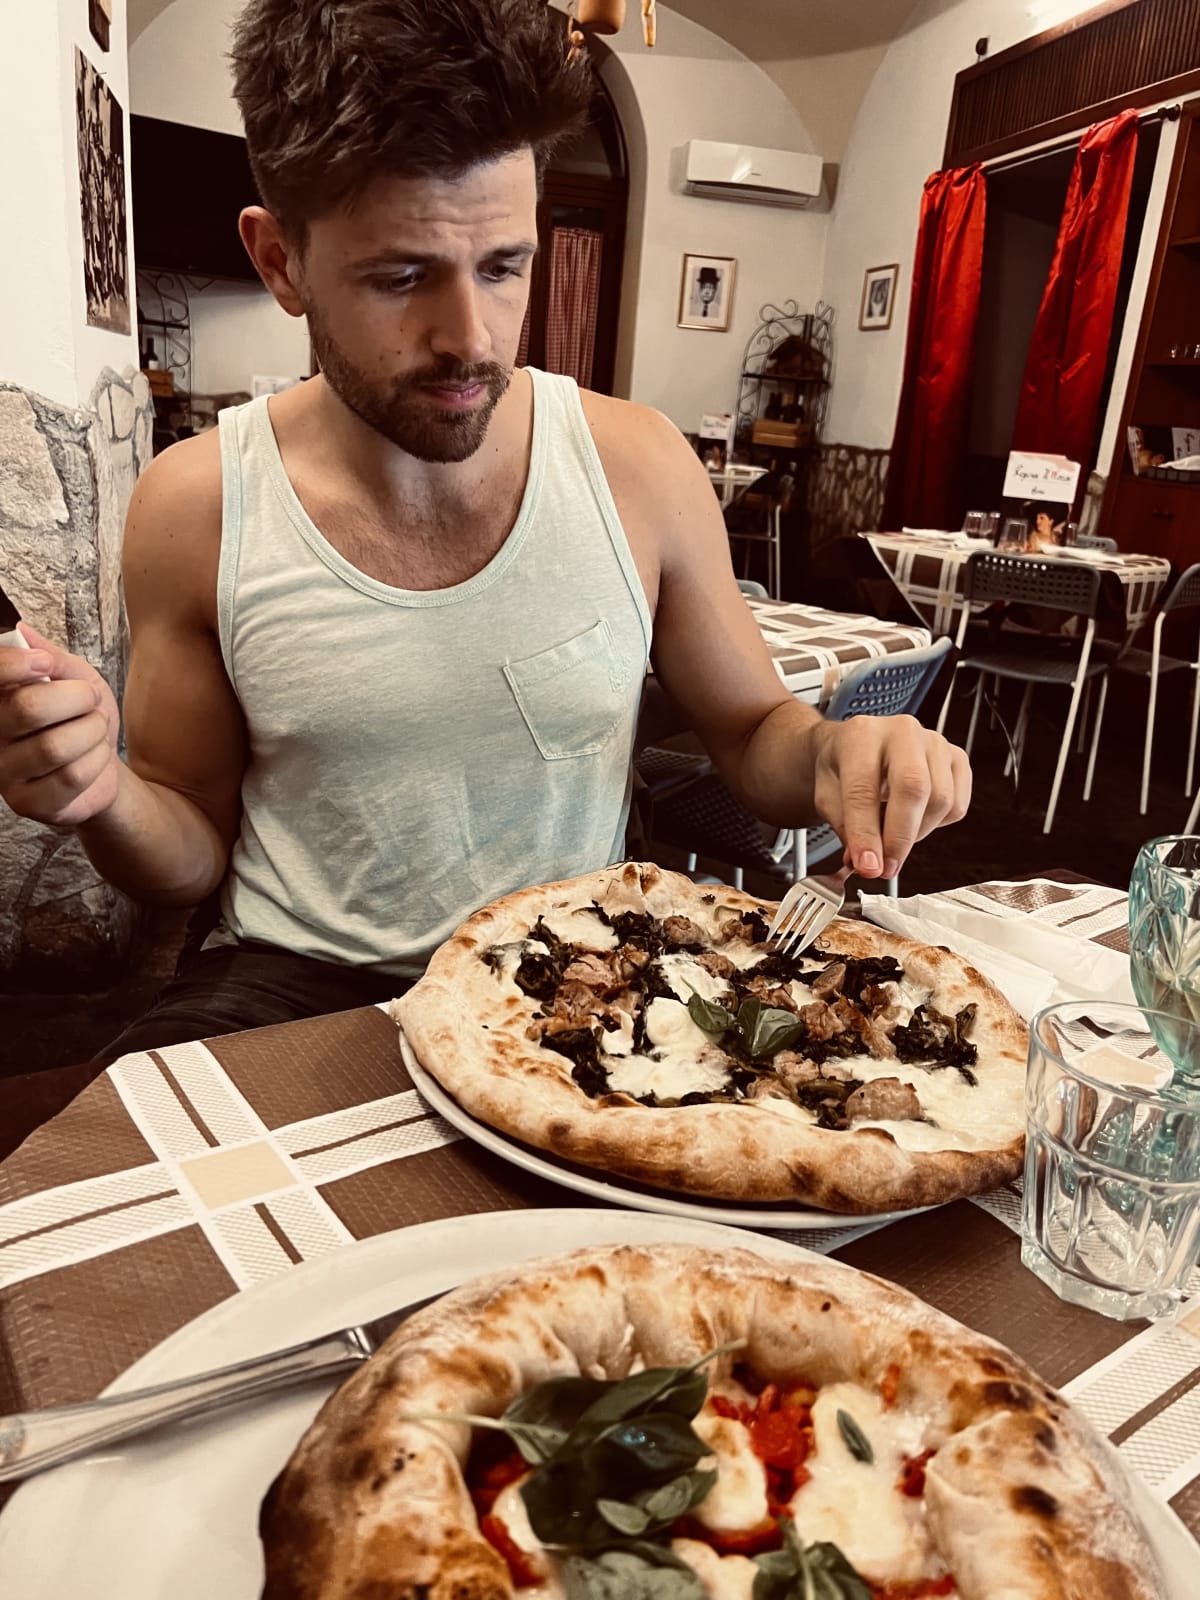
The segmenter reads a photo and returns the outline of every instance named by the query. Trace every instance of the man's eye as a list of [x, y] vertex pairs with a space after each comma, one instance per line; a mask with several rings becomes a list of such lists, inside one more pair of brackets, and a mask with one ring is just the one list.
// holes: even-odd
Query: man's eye
[[499, 282], [511, 277], [520, 277], [523, 269], [518, 265], [511, 263], [496, 263], [484, 268], [484, 274], [490, 281]]
[[405, 292], [413, 287], [418, 280], [415, 274], [395, 275], [382, 279], [376, 280], [375, 285], [377, 289], [384, 293], [392, 294]]

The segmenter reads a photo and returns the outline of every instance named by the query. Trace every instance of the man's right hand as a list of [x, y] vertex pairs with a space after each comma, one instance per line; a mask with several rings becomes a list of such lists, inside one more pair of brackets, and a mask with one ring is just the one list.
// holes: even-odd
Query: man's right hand
[[116, 798], [122, 768], [117, 753], [120, 715], [114, 696], [101, 675], [86, 661], [63, 651], [23, 623], [20, 628], [32, 650], [0, 647], [0, 796], [16, 814], [54, 827], [75, 827], [109, 810]]

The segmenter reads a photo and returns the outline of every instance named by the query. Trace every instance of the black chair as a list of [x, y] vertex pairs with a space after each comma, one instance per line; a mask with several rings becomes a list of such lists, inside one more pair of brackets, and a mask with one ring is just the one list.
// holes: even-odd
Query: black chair
[[[1094, 568], [1028, 556], [985, 551], [973, 553], [965, 565], [962, 608], [956, 644], [962, 653], [957, 670], [975, 670], [979, 675], [966, 743], [968, 754], [972, 747], [987, 678], [1010, 679], [1026, 684], [1006, 774], [1012, 766], [1018, 774], [1026, 736], [1033, 688], [1039, 684], [1071, 689], [1071, 698], [1043, 830], [1051, 831], [1084, 685], [1091, 679], [1101, 678], [1101, 716], [1107, 688], [1107, 672], [1120, 647], [1094, 638], [1102, 574]], [[1083, 635], [1074, 638], [1058, 633], [1001, 634], [1005, 611], [1012, 605], [1041, 610], [1055, 622], [1065, 615], [1087, 620]], [[988, 637], [965, 648], [972, 603], [994, 606]], [[1084, 792], [1089, 797], [1096, 756], [1097, 737], [1094, 733]], [[943, 732], [953, 692], [953, 678], [937, 725]]]

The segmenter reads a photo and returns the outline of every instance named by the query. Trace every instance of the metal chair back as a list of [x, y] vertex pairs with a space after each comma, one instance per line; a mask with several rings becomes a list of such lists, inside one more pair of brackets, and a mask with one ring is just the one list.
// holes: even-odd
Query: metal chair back
[[928, 647], [915, 649], [859, 664], [849, 670], [834, 693], [825, 714], [828, 720], [840, 721], [856, 715], [890, 716], [917, 713], [953, 646], [949, 638], [942, 638]]
[[964, 570], [963, 596], [966, 602], [1002, 602], [1028, 605], [1095, 619], [1102, 574], [1094, 568], [1022, 555], [1010, 555], [998, 552], [976, 552], [969, 557]]
[[1081, 533], [1076, 536], [1075, 543], [1077, 547], [1094, 549], [1110, 553], [1117, 553], [1118, 549], [1116, 540], [1111, 537]]
[[1160, 611], [1164, 613], [1173, 612], [1181, 612], [1200, 608], [1200, 562], [1187, 568], [1180, 576], [1161, 604]]
[[766, 600], [770, 598], [767, 588], [760, 581], [748, 579], [737, 579], [738, 587], [742, 594], [748, 597]]

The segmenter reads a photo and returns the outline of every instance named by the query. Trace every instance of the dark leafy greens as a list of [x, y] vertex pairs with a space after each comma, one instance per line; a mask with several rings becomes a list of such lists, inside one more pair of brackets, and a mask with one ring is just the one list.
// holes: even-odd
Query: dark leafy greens
[[758, 1569], [752, 1592], [753, 1600], [872, 1600], [871, 1587], [858, 1573], [836, 1545], [824, 1541], [805, 1546], [791, 1518], [780, 1519], [785, 1542], [782, 1549], [756, 1558]]

